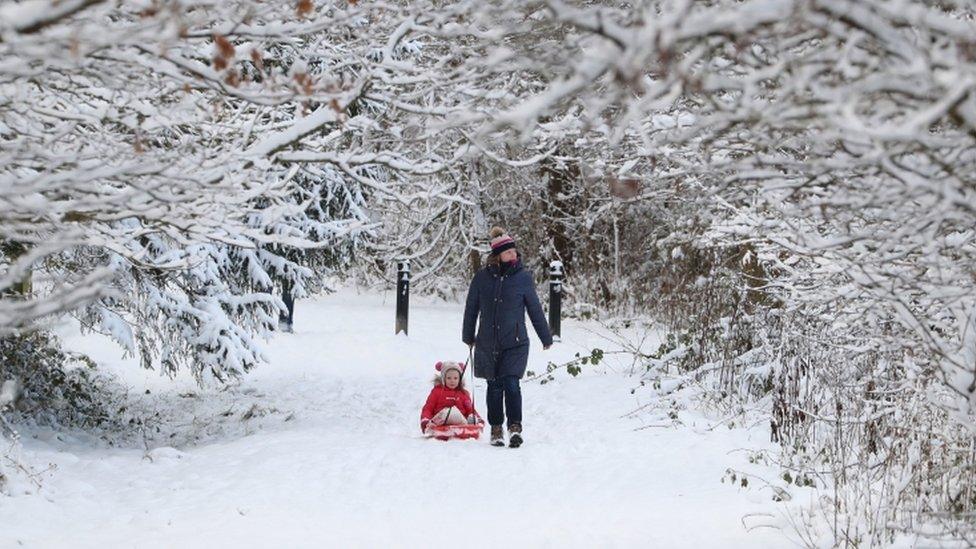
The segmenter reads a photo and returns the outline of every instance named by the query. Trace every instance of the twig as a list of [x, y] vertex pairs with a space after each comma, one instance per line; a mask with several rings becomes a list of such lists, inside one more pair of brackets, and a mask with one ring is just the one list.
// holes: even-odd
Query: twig
[[635, 428], [634, 427], [633, 431], [639, 431], [651, 428], [670, 428], [674, 425], [664, 424], [650, 424], [639, 427]]

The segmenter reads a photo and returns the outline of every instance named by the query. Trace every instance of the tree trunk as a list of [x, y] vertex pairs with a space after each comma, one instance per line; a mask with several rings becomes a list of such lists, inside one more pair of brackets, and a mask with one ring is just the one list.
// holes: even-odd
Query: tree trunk
[[[28, 248], [22, 243], [14, 241], [2, 241], [0, 244], [0, 250], [6, 258], [9, 266], [14, 263], [27, 252]], [[29, 295], [32, 291], [31, 271], [28, 271], [21, 280], [10, 287], [2, 289], [2, 294], [10, 296], [24, 296]]]

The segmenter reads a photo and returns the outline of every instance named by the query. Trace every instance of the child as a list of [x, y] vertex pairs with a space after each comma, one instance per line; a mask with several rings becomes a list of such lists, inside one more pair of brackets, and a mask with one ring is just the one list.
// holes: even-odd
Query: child
[[426, 433], [428, 426], [484, 423], [474, 408], [470, 394], [464, 388], [463, 379], [464, 365], [456, 362], [438, 362], [435, 367], [439, 374], [434, 380], [434, 385], [422, 410], [421, 417], [421, 430]]

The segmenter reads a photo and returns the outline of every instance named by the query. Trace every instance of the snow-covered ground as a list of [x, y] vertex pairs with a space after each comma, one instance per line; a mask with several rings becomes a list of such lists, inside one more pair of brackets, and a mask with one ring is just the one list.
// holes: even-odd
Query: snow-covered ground
[[[691, 411], [681, 411], [682, 426], [639, 428], [657, 422], [645, 415], [622, 417], [650, 399], [647, 390], [630, 391], [640, 382], [611, 356], [598, 367], [587, 366], [577, 379], [560, 372], [551, 383], [523, 382], [526, 444], [518, 450], [490, 447], [485, 440], [440, 442], [419, 437], [419, 414], [437, 360], [465, 360], [466, 349], [460, 341], [461, 305], [413, 299], [410, 337], [393, 335], [393, 297], [350, 291], [296, 304], [296, 334], [282, 334], [267, 345], [270, 362], [232, 390], [202, 390], [185, 378], [172, 381], [141, 370], [101, 336], [69, 335], [68, 346], [91, 354], [107, 370], [117, 373], [143, 404], [160, 409], [159, 432], [147, 437], [145, 447], [114, 448], [77, 437], [41, 431], [23, 433], [24, 457], [32, 463], [57, 465], [44, 475], [42, 488], [0, 499], [0, 547], [434, 547], [449, 543], [467, 547], [688, 547], [791, 547], [780, 530], [745, 527], [767, 522], [776, 509], [768, 492], [756, 486], [742, 488], [721, 482], [727, 468], [749, 468], [747, 448], [769, 447], [765, 429], [705, 429], [715, 423]], [[567, 321], [563, 341], [545, 353], [535, 340], [528, 369], [542, 371], [548, 361], [562, 362], [594, 347], [610, 349], [591, 324]], [[478, 408], [484, 412], [484, 382], [477, 380], [474, 392]]]

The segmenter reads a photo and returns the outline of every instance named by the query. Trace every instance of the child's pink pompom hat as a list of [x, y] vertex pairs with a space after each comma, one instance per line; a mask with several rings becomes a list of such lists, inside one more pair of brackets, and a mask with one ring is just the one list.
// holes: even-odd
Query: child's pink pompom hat
[[458, 371], [459, 375], [463, 376], [466, 366], [466, 365], [460, 362], [445, 361], [441, 362], [440, 361], [435, 364], [435, 370], [439, 372], [442, 382], [446, 381], [446, 375], [448, 371], [453, 370]]

